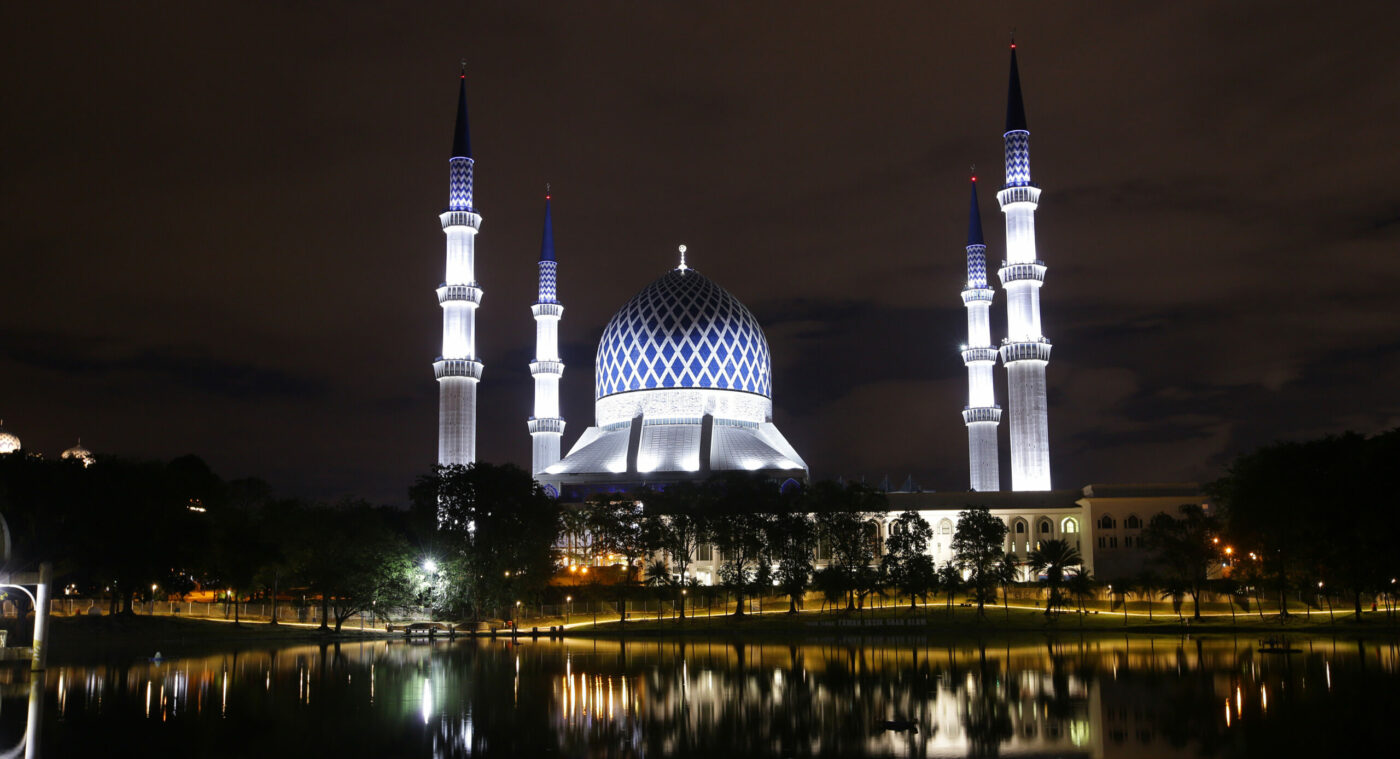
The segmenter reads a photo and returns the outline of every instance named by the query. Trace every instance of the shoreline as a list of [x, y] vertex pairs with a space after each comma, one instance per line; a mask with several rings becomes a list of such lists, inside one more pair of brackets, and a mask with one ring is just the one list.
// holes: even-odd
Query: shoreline
[[[977, 643], [990, 639], [1078, 636], [1191, 637], [1291, 637], [1400, 638], [1400, 625], [1383, 613], [1367, 614], [1360, 623], [1350, 618], [1309, 620], [1304, 617], [1231, 619], [1210, 614], [1198, 622], [1156, 618], [1150, 622], [1104, 613], [1061, 613], [1057, 619], [1047, 621], [1042, 610], [989, 608], [981, 619], [970, 607], [926, 608], [912, 614], [908, 608], [887, 608], [859, 611], [772, 612], [662, 619], [602, 620], [541, 627], [535, 636], [526, 628], [516, 636], [499, 629], [496, 635], [462, 633], [454, 637], [469, 640], [531, 641], [646, 638], [768, 643], [776, 641], [867, 641], [920, 638], [949, 643]], [[405, 635], [380, 629], [345, 628], [337, 634], [310, 624], [223, 621], [162, 616], [54, 617], [49, 642], [49, 662], [60, 664], [161, 653], [166, 658], [241, 649], [405, 639]]]

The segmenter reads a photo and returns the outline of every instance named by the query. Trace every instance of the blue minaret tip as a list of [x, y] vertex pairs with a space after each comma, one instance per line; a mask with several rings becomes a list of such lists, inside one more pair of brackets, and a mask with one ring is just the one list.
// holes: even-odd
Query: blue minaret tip
[[974, 173], [970, 180], [971, 194], [970, 210], [967, 243], [968, 248], [975, 245], [985, 245], [977, 195], [977, 179]]
[[455, 126], [452, 157], [472, 158], [468, 121], [465, 85], [465, 60], [462, 65], [462, 71], [460, 75], [459, 94]]
[[1013, 38], [1010, 44], [1011, 61], [1006, 122], [1006, 132], [1019, 131], [1028, 131], [1016, 55], [1016, 45]]
[[540, 257], [540, 261], [555, 261], [554, 240], [552, 229], [551, 196], [547, 188], [547, 193], [545, 197], [545, 213]]

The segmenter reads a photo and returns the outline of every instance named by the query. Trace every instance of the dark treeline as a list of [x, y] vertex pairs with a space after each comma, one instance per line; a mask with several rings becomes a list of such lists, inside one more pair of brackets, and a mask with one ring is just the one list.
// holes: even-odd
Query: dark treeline
[[[31, 570], [43, 559], [54, 563], [57, 596], [69, 590], [84, 597], [105, 599], [111, 613], [130, 613], [133, 601], [182, 597], [197, 590], [212, 591], [222, 600], [313, 598], [323, 605], [323, 619], [337, 626], [355, 612], [380, 607], [386, 613], [415, 603], [420, 589], [413, 572], [414, 547], [424, 530], [412, 512], [348, 500], [332, 504], [276, 496], [265, 482], [255, 479], [223, 481], [198, 457], [186, 456], [165, 463], [102, 457], [86, 468], [77, 460], [50, 460], [14, 454], [0, 457], [0, 511], [11, 529], [13, 548], [7, 571]], [[13, 601], [24, 603], [23, 595], [10, 594]]]
[[[198, 589], [228, 600], [261, 600], [275, 605], [293, 599], [321, 605], [323, 625], [336, 627], [358, 611], [384, 618], [424, 611], [445, 619], [515, 619], [568, 600], [610, 601], [621, 610], [638, 597], [668, 602], [675, 613], [722, 598], [735, 615], [745, 614], [752, 600], [785, 595], [788, 611], [797, 611], [813, 591], [825, 607], [855, 611], [885, 597], [952, 606], [959, 595], [976, 604], [979, 615], [1020, 584], [1044, 587], [1046, 615], [1109, 591], [1127, 613], [1127, 598], [1170, 599], [1178, 615], [1189, 598], [1196, 616], [1207, 592], [1242, 611], [1307, 602], [1309, 610], [1342, 596], [1359, 616], [1365, 603], [1396, 596], [1395, 569], [1387, 560], [1386, 542], [1400, 530], [1400, 513], [1390, 481], [1400, 450], [1400, 430], [1370, 437], [1352, 434], [1299, 443], [1278, 443], [1239, 458], [1209, 489], [1217, 507], [1190, 506], [1152, 518], [1143, 532], [1154, 562], [1136, 577], [1095, 578], [1076, 548], [1062, 540], [1041, 541], [1029, 555], [1005, 554], [1006, 523], [981, 508], [961, 512], [950, 544], [954, 560], [938, 567], [928, 549], [934, 531], [919, 513], [889, 514], [885, 494], [860, 484], [823, 482], [787, 490], [761, 478], [736, 474], [654, 490], [601, 494], [580, 505], [560, 505], [519, 467], [484, 464], [433, 469], [412, 487], [407, 510], [350, 500], [330, 504], [279, 496], [260, 479], [222, 480], [195, 456], [163, 463], [103, 457], [91, 465], [15, 454], [0, 456], [0, 509], [14, 537], [7, 572], [32, 570], [41, 559], [54, 562], [58, 588], [103, 601], [111, 613], [129, 613], [135, 600], [179, 598]], [[696, 567], [714, 572], [703, 582]]]

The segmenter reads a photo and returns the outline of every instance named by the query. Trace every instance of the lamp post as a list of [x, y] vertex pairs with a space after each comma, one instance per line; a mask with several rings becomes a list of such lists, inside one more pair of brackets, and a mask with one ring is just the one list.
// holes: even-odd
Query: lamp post
[[567, 626], [569, 622], [569, 618], [572, 608], [572, 596], [567, 594], [566, 598], [565, 621], [565, 625]]

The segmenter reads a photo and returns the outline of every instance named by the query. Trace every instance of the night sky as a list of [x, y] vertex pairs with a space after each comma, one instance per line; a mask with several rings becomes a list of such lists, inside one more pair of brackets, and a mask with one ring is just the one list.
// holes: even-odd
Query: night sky
[[[53, 457], [79, 437], [95, 452], [161, 458], [198, 452], [224, 477], [264, 476], [281, 492], [404, 503], [410, 482], [434, 463], [441, 319], [434, 292], [445, 267], [441, 228], [460, 58], [467, 61], [479, 234], [480, 459], [528, 464], [534, 291], [545, 183], [552, 183], [561, 284], [566, 450], [591, 420], [595, 342], [612, 312], [676, 262], [676, 245], [687, 244], [689, 263], [741, 298], [763, 323], [774, 357], [775, 420], [818, 477], [914, 478], [927, 489], [966, 489], [963, 280], [968, 166], [979, 166], [990, 261], [1004, 257], [1003, 223], [993, 195], [1001, 179], [1009, 29], [1016, 28], [1035, 180], [1045, 190], [1037, 217], [1039, 253], [1050, 267], [1042, 297], [1045, 331], [1056, 347], [1048, 370], [1054, 484], [1212, 479], [1234, 455], [1271, 440], [1400, 426], [1400, 243], [1399, 10], [1394, 3], [910, 3], [222, 3], [10, 3], [4, 10], [0, 176], [0, 418], [32, 449]], [[998, 290], [992, 332], [1004, 334], [1005, 294]], [[1010, 484], [1003, 422], [1003, 482]]]

